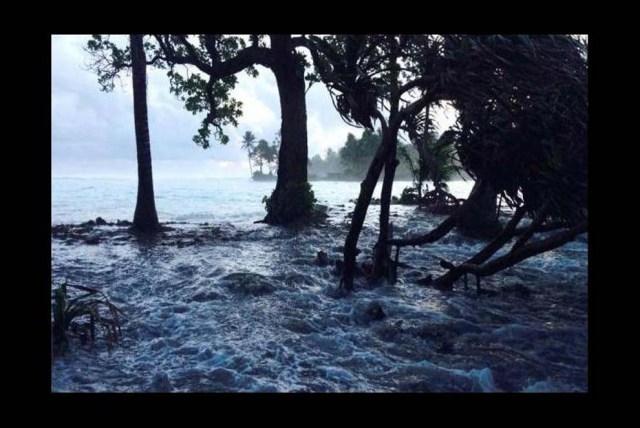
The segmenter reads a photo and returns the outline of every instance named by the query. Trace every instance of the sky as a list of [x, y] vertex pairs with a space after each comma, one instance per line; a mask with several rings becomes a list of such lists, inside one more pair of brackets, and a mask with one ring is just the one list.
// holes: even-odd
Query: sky
[[[89, 54], [82, 50], [90, 36], [76, 35], [53, 35], [52, 40], [51, 98], [52, 138], [52, 176], [60, 177], [137, 177], [131, 77], [125, 74], [112, 92], [107, 93], [100, 91], [96, 75], [88, 69]], [[260, 75], [254, 79], [242, 71], [232, 95], [243, 104], [243, 116], [239, 118], [238, 128], [230, 127], [226, 129], [231, 141], [226, 146], [212, 140], [210, 148], [204, 149], [191, 141], [203, 117], [199, 115], [194, 116], [183, 108], [183, 104], [170, 93], [166, 71], [148, 68], [147, 98], [154, 178], [183, 178], [250, 177], [247, 155], [240, 147], [241, 136], [247, 131], [253, 132], [257, 138], [272, 141], [280, 126], [280, 111], [277, 87], [272, 72], [259, 66]], [[343, 145], [349, 132], [359, 137], [363, 130], [345, 124], [334, 108], [327, 90], [322, 84], [315, 84], [307, 93], [307, 124], [309, 156], [324, 155], [329, 147], [336, 150]], [[455, 114], [449, 109], [443, 109], [435, 115], [442, 131], [455, 120]]]

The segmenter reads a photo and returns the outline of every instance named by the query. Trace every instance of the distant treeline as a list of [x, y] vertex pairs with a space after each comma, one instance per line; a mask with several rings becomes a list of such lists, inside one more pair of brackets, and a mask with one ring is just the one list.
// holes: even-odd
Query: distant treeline
[[[359, 139], [350, 132], [344, 145], [336, 151], [330, 148], [326, 152], [324, 158], [318, 154], [309, 159], [308, 172], [310, 180], [354, 180], [359, 181], [363, 179], [381, 141], [381, 130], [379, 129], [375, 132], [365, 129]], [[412, 174], [409, 162], [405, 156], [400, 156], [398, 166], [396, 170], [395, 180], [410, 181], [414, 178]], [[417, 165], [419, 155], [414, 145], [399, 142], [399, 151], [405, 151], [411, 160]], [[461, 175], [456, 175], [453, 179], [460, 179]], [[468, 174], [463, 177], [468, 179]]]
[[[370, 130], [364, 130], [359, 139], [351, 133], [348, 134], [346, 142], [337, 152], [330, 148], [326, 152], [325, 156], [316, 155], [309, 159], [308, 172], [310, 180], [362, 180], [372, 159], [381, 141], [381, 133], [379, 129], [376, 133]], [[412, 176], [406, 161], [401, 160], [396, 173], [397, 180], [411, 180]], [[417, 157], [417, 151], [413, 154]]]

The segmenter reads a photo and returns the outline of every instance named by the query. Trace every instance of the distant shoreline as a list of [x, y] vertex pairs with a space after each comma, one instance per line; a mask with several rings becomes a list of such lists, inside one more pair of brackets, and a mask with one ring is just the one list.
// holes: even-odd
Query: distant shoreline
[[[160, 181], [179, 180], [189, 181], [206, 180], [243, 180], [249, 182], [271, 182], [275, 183], [277, 179], [269, 180], [254, 180], [253, 178], [245, 176], [238, 176], [234, 177], [154, 177], [154, 180]], [[107, 176], [51, 176], [52, 180], [103, 180], [126, 181], [137, 181], [137, 177], [117, 176], [119, 177]], [[360, 182], [365, 178], [310, 178], [309, 182]], [[466, 180], [460, 178], [447, 181], [450, 182], [464, 182], [469, 181], [474, 182], [470, 178]], [[412, 182], [412, 178], [405, 178], [397, 179], [396, 177], [395, 182]]]

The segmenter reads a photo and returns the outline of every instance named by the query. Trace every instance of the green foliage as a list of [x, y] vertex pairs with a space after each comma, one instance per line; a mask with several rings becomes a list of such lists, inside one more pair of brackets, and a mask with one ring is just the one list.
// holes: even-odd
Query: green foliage
[[214, 136], [222, 144], [229, 143], [229, 138], [224, 131], [224, 127], [229, 125], [238, 126], [237, 118], [242, 115], [242, 102], [238, 101], [230, 96], [230, 90], [235, 87], [236, 79], [222, 79], [215, 81], [203, 78], [201, 74], [191, 73], [182, 74], [178, 68], [171, 66], [167, 73], [170, 83], [170, 92], [183, 102], [186, 110], [193, 114], [206, 113], [201, 125], [193, 139], [195, 143], [205, 148], [210, 147], [211, 125], [214, 130]]
[[[69, 333], [78, 335], [83, 343], [89, 343], [92, 347], [96, 341], [97, 328], [101, 328], [105, 342], [110, 350], [117, 345], [121, 333], [120, 320], [121, 310], [111, 303], [103, 293], [94, 288], [76, 285], [70, 285], [65, 282], [53, 291], [53, 319], [52, 334], [54, 354], [64, 354], [69, 346]], [[71, 297], [68, 293], [68, 288], [79, 290], [82, 294]]]
[[366, 128], [361, 137], [357, 139], [353, 134], [349, 133], [345, 145], [339, 149], [339, 156], [346, 168], [346, 173], [356, 177], [363, 177], [368, 167], [371, 160], [374, 156], [382, 139], [381, 131], [374, 132]]
[[98, 82], [102, 91], [109, 92], [113, 90], [115, 86], [115, 80], [120, 78], [120, 75], [123, 70], [128, 70], [131, 66], [131, 51], [128, 43], [121, 47], [112, 41], [108, 35], [104, 35], [94, 34], [85, 47], [85, 51], [90, 54], [90, 59], [89, 68], [97, 74], [98, 78]]
[[586, 198], [587, 178], [587, 79], [586, 46], [571, 36], [446, 36], [445, 53], [448, 59], [447, 83], [455, 106], [460, 112], [455, 134], [455, 143], [465, 169], [475, 177], [489, 182], [511, 205], [526, 204], [530, 212], [535, 212], [546, 200], [551, 204], [550, 217], [572, 223], [585, 220], [587, 212]]
[[313, 206], [316, 201], [314, 193], [311, 188], [311, 186], [308, 182], [298, 183], [287, 184], [281, 192], [277, 187], [269, 198], [265, 197], [262, 201], [266, 204], [267, 216], [269, 222], [279, 224], [288, 224], [294, 221], [305, 218], [309, 218], [313, 210]]
[[416, 132], [410, 134], [413, 146], [402, 146], [398, 147], [398, 156], [408, 164], [412, 173], [414, 182], [419, 195], [423, 195], [422, 188], [424, 182], [428, 180], [433, 182], [435, 188], [440, 188], [447, 191], [447, 186], [446, 182], [452, 179], [457, 169], [454, 163], [454, 154], [455, 150], [450, 133], [446, 133], [437, 138], [434, 132], [429, 132], [425, 137], [424, 133]]
[[[238, 80], [234, 73], [214, 79], [202, 71], [202, 65], [227, 60], [235, 56], [239, 50], [246, 47], [246, 43], [241, 37], [216, 35], [199, 35], [191, 37], [184, 35], [157, 35], [144, 41], [144, 46], [147, 57], [147, 64], [160, 69], [168, 69], [167, 73], [170, 83], [170, 92], [183, 102], [186, 110], [195, 115], [205, 113], [199, 129], [192, 139], [197, 144], [205, 148], [209, 148], [211, 136], [224, 145], [230, 141], [224, 127], [239, 125], [237, 120], [242, 114], [242, 103], [230, 96]], [[131, 54], [129, 44], [123, 42], [121, 47], [107, 35], [94, 35], [87, 43], [85, 50], [90, 54], [90, 69], [96, 72], [101, 89], [105, 91], [113, 90], [115, 80], [120, 78], [122, 72], [131, 69]], [[257, 76], [257, 70], [250, 65], [246, 71], [251, 75]]]
[[[185, 107], [194, 114], [207, 113], [198, 132], [193, 141], [205, 148], [209, 147], [212, 127], [214, 137], [224, 145], [230, 140], [223, 129], [227, 126], [238, 126], [237, 120], [242, 114], [242, 104], [229, 95], [237, 83], [237, 73], [244, 70], [251, 76], [255, 77], [259, 74], [256, 65], [270, 66], [271, 51], [266, 45], [263, 34], [253, 34], [249, 36], [249, 46], [243, 37], [217, 34], [181, 35], [154, 34], [155, 43], [152, 48], [154, 52], [170, 69], [168, 73], [171, 83], [171, 91], [185, 103]], [[304, 73], [307, 62], [301, 54], [294, 53], [299, 73]]]

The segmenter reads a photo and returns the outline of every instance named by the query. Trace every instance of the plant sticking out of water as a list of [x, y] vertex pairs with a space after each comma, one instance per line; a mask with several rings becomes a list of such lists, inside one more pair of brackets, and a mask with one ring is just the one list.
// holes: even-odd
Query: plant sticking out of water
[[[53, 351], [54, 355], [63, 355], [68, 349], [71, 335], [78, 337], [82, 345], [89, 344], [92, 348], [96, 341], [96, 333], [101, 330], [106, 344], [109, 350], [116, 346], [121, 336], [121, 327], [120, 318], [123, 314], [100, 290], [90, 287], [69, 284], [65, 281], [53, 291], [52, 301], [53, 321], [52, 329]], [[79, 294], [71, 297], [67, 288], [79, 290]]]

